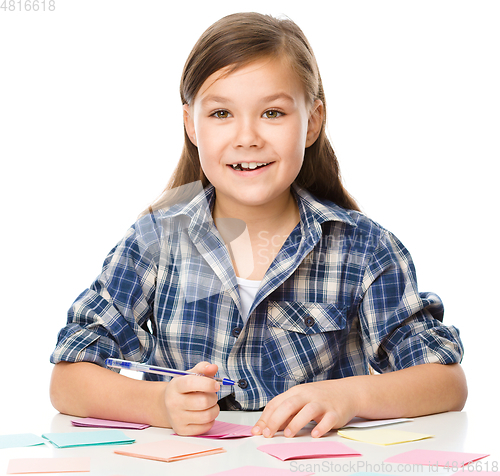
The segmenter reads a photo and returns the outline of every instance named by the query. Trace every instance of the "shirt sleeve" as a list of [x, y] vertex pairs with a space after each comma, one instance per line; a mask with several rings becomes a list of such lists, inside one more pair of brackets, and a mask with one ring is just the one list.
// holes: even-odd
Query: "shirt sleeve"
[[68, 311], [67, 324], [59, 333], [56, 347], [50, 359], [53, 364], [63, 361], [72, 362], [92, 362], [103, 366], [106, 358], [110, 357], [136, 361], [146, 361], [154, 349], [154, 337], [148, 329], [147, 324], [153, 313], [157, 268], [151, 247], [146, 244], [138, 232], [136, 224], [130, 228], [124, 238], [107, 256], [101, 273], [91, 286], [78, 297]]
[[442, 325], [443, 306], [439, 297], [434, 293], [418, 293], [415, 269], [410, 254], [397, 238], [389, 232], [384, 231], [364, 275], [362, 286], [363, 294], [359, 310], [362, 344], [371, 366], [380, 373], [401, 369], [425, 363], [435, 363], [448, 364], [461, 362], [463, 355], [463, 347], [458, 330], [453, 326]]

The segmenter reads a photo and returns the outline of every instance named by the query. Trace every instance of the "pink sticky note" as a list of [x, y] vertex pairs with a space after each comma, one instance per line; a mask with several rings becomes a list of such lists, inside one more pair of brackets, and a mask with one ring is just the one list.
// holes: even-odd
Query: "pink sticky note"
[[271, 444], [259, 446], [258, 449], [275, 457], [283, 461], [299, 459], [320, 458], [339, 457], [362, 456], [361, 454], [350, 448], [342, 443], [327, 441], [312, 441], [314, 442], [285, 443]]
[[385, 460], [385, 462], [395, 463], [416, 464], [432, 466], [437, 466], [454, 468], [464, 466], [472, 462], [483, 458], [490, 455], [486, 454], [468, 453], [447, 451], [427, 450], [416, 449], [411, 451], [405, 452], [391, 457]]
[[114, 452], [117, 454], [159, 461], [169, 462], [174, 461], [225, 452], [222, 447], [217, 447], [201, 445], [184, 441], [180, 439], [174, 440], [165, 440], [149, 443], [135, 444], [125, 448], [116, 449]]
[[81, 472], [90, 472], [90, 458], [83, 457], [85, 458], [32, 458], [14, 459], [10, 460], [8, 465], [7, 474], [19, 474], [36, 473]]
[[75, 418], [71, 420], [73, 426], [82, 427], [110, 428], [127, 429], [134, 429], [141, 430], [149, 427], [151, 425], [143, 424], [117, 421], [92, 418]]
[[233, 438], [248, 437], [253, 436], [251, 432], [252, 426], [246, 425], [242, 425], [218, 421], [215, 421], [213, 427], [207, 432], [196, 436], [206, 438]]
[[283, 469], [272, 468], [253, 466], [245, 466], [238, 468], [234, 469], [211, 474], [210, 476], [253, 476], [257, 475], [262, 476], [290, 476], [294, 475], [303, 476], [309, 476], [315, 474], [311, 472], [300, 472]]

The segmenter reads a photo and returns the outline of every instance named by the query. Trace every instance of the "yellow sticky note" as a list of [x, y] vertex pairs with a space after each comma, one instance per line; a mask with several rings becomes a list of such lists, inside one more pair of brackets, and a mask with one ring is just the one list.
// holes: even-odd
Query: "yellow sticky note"
[[433, 437], [433, 435], [390, 429], [375, 429], [371, 430], [339, 430], [338, 435], [348, 439], [379, 445], [390, 445], [420, 440]]

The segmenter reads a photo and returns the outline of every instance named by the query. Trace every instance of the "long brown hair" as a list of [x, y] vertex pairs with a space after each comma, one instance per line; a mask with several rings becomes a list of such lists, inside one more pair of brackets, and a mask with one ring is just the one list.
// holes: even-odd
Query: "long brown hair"
[[[304, 85], [307, 97], [312, 102], [319, 98], [324, 104], [324, 117], [320, 133], [316, 141], [310, 147], [306, 148], [302, 168], [295, 180], [297, 185], [307, 190], [320, 199], [327, 199], [345, 208], [359, 210], [355, 201], [344, 188], [341, 180], [338, 162], [325, 130], [326, 116], [326, 103], [322, 83], [314, 53], [307, 39], [299, 27], [289, 19], [278, 19], [268, 15], [250, 12], [229, 15], [216, 22], [205, 31], [194, 46], [185, 64], [180, 85], [180, 93], [183, 104], [191, 104], [200, 88], [209, 76], [223, 68], [229, 68], [229, 73], [262, 57], [286, 58]], [[201, 167], [197, 148], [190, 140], [184, 128], [185, 139], [183, 151], [177, 166], [164, 192], [149, 209], [150, 213], [171, 203], [172, 191], [177, 188], [198, 181], [205, 187], [209, 182]]]

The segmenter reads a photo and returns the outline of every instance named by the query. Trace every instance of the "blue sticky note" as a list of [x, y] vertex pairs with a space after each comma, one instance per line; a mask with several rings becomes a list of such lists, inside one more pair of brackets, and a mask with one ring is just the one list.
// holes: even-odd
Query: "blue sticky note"
[[49, 433], [41, 435], [48, 440], [54, 445], [59, 448], [64, 448], [82, 446], [102, 445], [123, 444], [135, 443], [135, 439], [127, 437], [123, 431], [111, 429], [111, 430], [88, 431], [78, 432], [56, 433]]
[[39, 436], [29, 433], [23, 434], [0, 435], [0, 449], [8, 448], [23, 447], [33, 446], [45, 444], [45, 440]]

